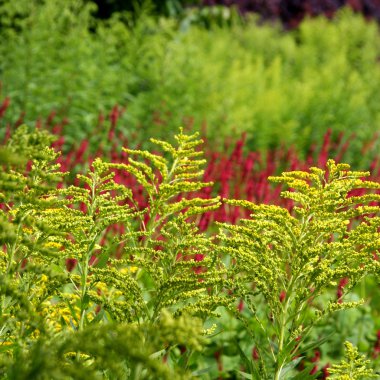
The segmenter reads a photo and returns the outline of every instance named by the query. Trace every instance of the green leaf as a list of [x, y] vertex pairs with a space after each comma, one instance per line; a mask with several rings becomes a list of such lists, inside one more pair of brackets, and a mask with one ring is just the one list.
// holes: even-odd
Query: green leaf
[[253, 380], [255, 378], [252, 375], [242, 371], [237, 371], [237, 373], [245, 379]]
[[316, 374], [312, 375], [309, 374], [314, 367], [313, 363], [312, 365], [307, 366], [304, 370], [295, 376], [288, 380], [310, 380], [315, 379], [318, 375], [318, 371]]
[[209, 366], [211, 367], [208, 367], [198, 370], [192, 372], [192, 376], [198, 376], [211, 372], [213, 369], [213, 367]]
[[106, 267], [108, 260], [110, 256], [110, 251], [106, 252], [102, 252], [98, 257], [98, 261], [96, 265], [97, 268], [102, 268]]
[[249, 359], [241, 348], [238, 342], [239, 341], [235, 341], [235, 344], [238, 350], [240, 356], [244, 363], [246, 368], [250, 371], [251, 375], [254, 371], [253, 365], [252, 363], [252, 359]]
[[301, 360], [305, 357], [301, 356], [295, 359], [290, 362], [284, 367], [283, 368], [281, 372], [281, 376], [285, 378], [286, 378], [286, 375], [294, 369], [301, 361]]

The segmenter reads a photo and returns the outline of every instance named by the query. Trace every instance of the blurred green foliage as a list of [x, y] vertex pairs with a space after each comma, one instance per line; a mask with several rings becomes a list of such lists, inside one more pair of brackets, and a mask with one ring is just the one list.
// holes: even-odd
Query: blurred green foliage
[[[222, 23], [223, 12], [219, 11], [216, 20], [192, 9], [182, 21], [150, 16], [150, 7], [139, 6], [137, 13], [114, 14], [108, 21], [95, 20], [96, 5], [78, 0], [33, 1], [27, 0], [12, 1], [4, 0], [0, 3], [1, 27], [0, 31], [1, 45], [0, 80], [2, 84], [2, 96], [10, 96], [12, 103], [3, 122], [14, 121], [25, 111], [25, 122], [35, 121], [39, 117], [45, 117], [54, 108], [60, 116], [70, 118], [70, 126], [64, 133], [73, 140], [87, 136], [97, 122], [99, 112], [108, 113], [115, 103], [128, 106], [121, 124], [127, 134], [138, 131], [142, 141], [148, 136], [162, 137], [182, 123], [199, 130], [206, 124], [208, 137], [216, 143], [231, 135], [237, 136], [247, 130], [250, 149], [264, 149], [281, 144], [295, 144], [302, 152], [320, 138], [329, 127], [335, 132], [357, 133], [357, 143], [370, 138], [378, 128], [380, 116], [380, 97], [377, 86], [380, 78], [379, 55], [379, 37], [377, 25], [347, 11], [343, 11], [332, 21], [321, 18], [305, 21], [298, 30], [285, 33], [279, 25], [258, 25], [256, 18], [244, 21], [227, 14], [228, 28]], [[359, 147], [350, 149], [353, 157], [358, 157]]]

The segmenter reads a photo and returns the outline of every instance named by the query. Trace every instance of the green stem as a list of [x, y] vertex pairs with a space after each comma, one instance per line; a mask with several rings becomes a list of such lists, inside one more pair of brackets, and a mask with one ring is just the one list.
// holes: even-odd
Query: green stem
[[84, 321], [86, 313], [87, 303], [86, 305], [85, 299], [87, 292], [87, 283], [89, 267], [89, 261], [91, 257], [96, 240], [97, 240], [98, 234], [95, 234], [89, 247], [85, 255], [83, 255], [81, 269], [81, 297], [80, 301], [81, 307], [79, 327], [80, 331], [84, 326]]
[[293, 288], [295, 282], [293, 276], [289, 280], [289, 285], [286, 291], [286, 302], [282, 310], [280, 321], [280, 331], [278, 347], [277, 360], [276, 365], [275, 380], [279, 380], [280, 378], [282, 369], [285, 363], [287, 358], [283, 357], [279, 363], [278, 359], [283, 355], [281, 355], [284, 348], [285, 335], [288, 318], [288, 310], [292, 294]]
[[88, 260], [86, 256], [82, 262], [81, 285], [81, 309], [80, 313], [79, 330], [83, 330], [85, 317], [86, 313], [85, 302], [84, 302], [87, 291], [87, 286], [88, 266]]
[[[152, 209], [150, 214], [148, 223], [144, 227], [145, 232], [147, 232], [151, 235], [160, 223], [162, 218], [159, 218], [156, 222], [156, 218], [158, 214], [159, 207], [162, 201], [161, 202], [161, 197], [159, 196], [152, 205]], [[163, 184], [168, 184], [172, 182], [172, 177], [177, 167], [178, 163], [178, 159], [175, 159], [166, 179]], [[148, 239], [145, 239], [143, 243], [143, 247], [147, 246]]]
[[17, 251], [18, 247], [19, 236], [20, 236], [22, 226], [20, 223], [17, 229], [16, 238], [16, 239], [13, 244], [6, 244], [7, 248], [7, 263], [6, 274], [10, 274], [10, 273], [12, 269], [12, 263], [14, 259], [16, 251]]
[[11, 271], [12, 263], [14, 256], [14, 254], [16, 250], [16, 243], [14, 243], [11, 245], [6, 244], [7, 248], [7, 263], [6, 274], [9, 274]]
[[[87, 303], [86, 304], [85, 299], [87, 292], [87, 284], [89, 265], [89, 261], [91, 257], [96, 241], [98, 237], [98, 233], [94, 232], [91, 228], [90, 237], [92, 233], [93, 235], [90, 245], [89, 245], [86, 253], [82, 255], [81, 270], [81, 286], [80, 307], [80, 311], [79, 330], [83, 330], [86, 313]], [[94, 174], [91, 189], [91, 203], [88, 214], [93, 220], [96, 209], [96, 198], [97, 176]], [[96, 228], [96, 225], [93, 226]]]
[[[286, 305], [285, 305], [281, 320], [280, 329], [279, 344], [277, 356], [277, 360], [281, 355], [284, 345], [285, 330], [286, 328], [287, 315], [288, 301], [287, 301]], [[280, 378], [281, 372], [285, 362], [285, 361], [284, 357], [281, 361], [281, 363], [277, 361], [276, 365], [275, 380], [279, 380]]]

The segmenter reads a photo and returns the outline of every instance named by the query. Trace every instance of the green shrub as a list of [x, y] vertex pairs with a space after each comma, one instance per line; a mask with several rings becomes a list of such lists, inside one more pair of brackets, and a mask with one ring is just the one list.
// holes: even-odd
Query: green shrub
[[[213, 140], [233, 134], [237, 137], [246, 130], [251, 148], [265, 149], [281, 143], [294, 144], [303, 151], [322, 136], [328, 127], [336, 133], [340, 131], [358, 134], [358, 140], [371, 137], [374, 131], [378, 129], [379, 117], [376, 83], [380, 74], [380, 68], [377, 61], [379, 37], [376, 24], [368, 23], [356, 15], [345, 12], [332, 22], [322, 18], [306, 21], [298, 31], [285, 34], [280, 28], [266, 25], [257, 26], [253, 21], [244, 26], [238, 25], [228, 28], [215, 28], [210, 31], [199, 28], [193, 28], [178, 36], [179, 41], [170, 42], [159, 91], [152, 92], [142, 110], [148, 107], [158, 108], [160, 101], [164, 101], [163, 109], [171, 114], [165, 119], [170, 125], [182, 122], [183, 117], [193, 117], [195, 126], [199, 129], [203, 121], [207, 124], [209, 137]], [[145, 98], [136, 98], [136, 105]], [[132, 105], [130, 112], [135, 111]]]
[[277, 25], [258, 25], [254, 19], [243, 24], [236, 22], [225, 28], [214, 26], [209, 29], [164, 18], [152, 18], [143, 7], [138, 18], [134, 19], [127, 14], [114, 16], [108, 21], [96, 21], [91, 14], [94, 8], [91, 2], [84, 6], [79, 0], [42, 2], [21, 0], [17, 2], [4, 1], [0, 7], [0, 14], [2, 19], [0, 76], [3, 94], [12, 97], [11, 107], [4, 122], [18, 119], [20, 112], [26, 111], [25, 121], [33, 121], [54, 109], [63, 116], [68, 116], [71, 122], [65, 133], [73, 140], [87, 136], [96, 124], [98, 112], [106, 113], [116, 103], [128, 106], [121, 126], [127, 134], [137, 133], [144, 142], [148, 136], [164, 137], [179, 124], [192, 125], [199, 131], [206, 124], [208, 137], [215, 142], [221, 142], [224, 137], [247, 131], [250, 148], [266, 149], [281, 144], [294, 144], [302, 151], [307, 150], [311, 143], [319, 140], [327, 129], [357, 134], [357, 148], [352, 150], [353, 161], [360, 160], [359, 143], [371, 138], [378, 127], [380, 117], [377, 84], [380, 78], [378, 32], [376, 24], [346, 10], [331, 21], [321, 18], [305, 21], [298, 30], [286, 33]]
[[[90, 373], [97, 378], [127, 378], [170, 378], [175, 372], [179, 378], [186, 378], [186, 359], [178, 357], [176, 346], [185, 344], [189, 352], [201, 350], [206, 333], [203, 325], [219, 305], [228, 305], [231, 301], [218, 291], [223, 285], [223, 269], [210, 238], [199, 234], [195, 225], [188, 218], [219, 206], [218, 199], [187, 199], [184, 194], [211, 184], [196, 180], [202, 173], [202, 153], [194, 150], [200, 143], [195, 136], [177, 134], [177, 148], [165, 142], [155, 141], [166, 153], [166, 157], [142, 151], [127, 151], [151, 162], [158, 169], [155, 173], [148, 165], [130, 158], [128, 164], [108, 164], [96, 159], [87, 175], [80, 175], [81, 187], [72, 186], [57, 190], [54, 185], [62, 176], [53, 162], [59, 155], [47, 146], [52, 139], [45, 131], [29, 133], [24, 126], [19, 128], [4, 149], [4, 162], [8, 164], [7, 171], [1, 171], [1, 195], [3, 208], [1, 212], [0, 291], [0, 340], [1, 344], [0, 371], [5, 378], [17, 379], [42, 378], [83, 378]], [[132, 173], [149, 195], [149, 205], [141, 209], [134, 203], [131, 190], [113, 181], [114, 168]], [[157, 359], [172, 351], [172, 361], [181, 359], [182, 366], [172, 371]], [[100, 245], [109, 228], [118, 224], [123, 226], [124, 233], [109, 237], [106, 244]], [[16, 163], [9, 159], [21, 151], [24, 156], [24, 163]], [[116, 246], [124, 247], [123, 256], [117, 260], [114, 250]], [[25, 174], [25, 160], [32, 160], [32, 164]], [[104, 322], [108, 326], [100, 329]]]
[[42, 2], [34, 1], [4, 2], [0, 7], [0, 13], [3, 24], [1, 29], [2, 43], [0, 49], [3, 58], [0, 64], [0, 74], [3, 92], [12, 98], [11, 110], [13, 121], [17, 120], [21, 113], [25, 111], [25, 121], [30, 122], [47, 115], [53, 110], [63, 117], [69, 117], [75, 128], [65, 131], [68, 137], [83, 137], [87, 135], [91, 126], [95, 125], [99, 112], [111, 109], [114, 104], [125, 100], [125, 81], [120, 81], [122, 71], [116, 53], [116, 43], [112, 43], [112, 33], [102, 40], [102, 36], [93, 34], [90, 29], [96, 26], [91, 14], [95, 7], [90, 3], [85, 5], [80, 1], [68, 0]]

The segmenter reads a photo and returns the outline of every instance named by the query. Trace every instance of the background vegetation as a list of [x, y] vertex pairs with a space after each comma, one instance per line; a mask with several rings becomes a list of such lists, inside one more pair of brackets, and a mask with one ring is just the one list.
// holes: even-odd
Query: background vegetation
[[[358, 378], [370, 378], [379, 367], [380, 341], [380, 299], [378, 295], [378, 213], [380, 166], [379, 144], [380, 98], [379, 34], [376, 1], [277, 2], [235, 1], [236, 7], [204, 6], [208, 1], [135, 2], [64, 0], [0, 0], [0, 138], [4, 140], [0, 152], [0, 374], [8, 379], [55, 378], [168, 378], [284, 378], [343, 378], [353, 369]], [[362, 181], [367, 174], [347, 172], [348, 166], [336, 165], [328, 158], [349, 162], [354, 169], [370, 170], [372, 183]], [[202, 132], [206, 161], [201, 160], [195, 137], [184, 137], [196, 131]], [[266, 178], [290, 171], [297, 172], [277, 178], [271, 185]], [[293, 190], [282, 195], [279, 182], [287, 184]], [[152, 142], [149, 137], [160, 137], [173, 144]], [[181, 124], [186, 132], [174, 138]], [[294, 276], [292, 262], [299, 262]], [[310, 166], [320, 167], [306, 174]], [[124, 342], [145, 342], [132, 346]], [[327, 282], [326, 273], [336, 281]]]
[[[248, 147], [252, 149], [266, 149], [282, 144], [295, 145], [299, 151], [306, 152], [311, 143], [319, 141], [329, 127], [336, 133], [355, 134], [359, 143], [372, 138], [380, 119], [378, 83], [380, 74], [379, 63], [378, 25], [346, 10], [337, 15], [332, 21], [322, 18], [307, 20], [295, 31], [284, 33], [280, 25], [258, 25], [256, 18], [232, 18], [228, 27], [213, 21], [208, 29], [191, 18], [180, 20], [152, 17], [147, 14], [149, 7], [141, 7], [138, 14], [114, 14], [107, 22], [94, 19], [95, 5], [72, 0], [68, 1], [39, 2], [26, 1], [4, 2], [0, 8], [2, 24], [0, 31], [2, 37], [0, 75], [3, 97], [9, 96], [12, 103], [4, 121], [13, 123], [22, 115], [27, 123], [46, 116], [53, 110], [62, 118], [66, 117], [71, 122], [65, 129], [66, 140], [71, 141], [88, 136], [96, 124], [100, 113], [106, 115], [116, 103], [126, 108], [120, 127], [127, 136], [137, 133], [140, 141], [146, 141], [148, 136], [163, 136], [178, 125], [185, 124], [196, 130], [204, 130], [211, 142], [220, 144], [226, 136], [239, 137], [243, 131], [247, 133]], [[352, 146], [350, 154], [359, 159], [358, 151]]]

